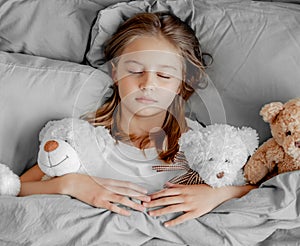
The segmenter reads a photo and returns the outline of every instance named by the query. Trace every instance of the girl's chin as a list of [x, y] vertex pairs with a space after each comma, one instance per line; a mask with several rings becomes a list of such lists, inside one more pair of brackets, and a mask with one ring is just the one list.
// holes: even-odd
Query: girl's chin
[[126, 118], [131, 118], [132, 116], [137, 117], [155, 117], [159, 116], [164, 118], [168, 107], [168, 105], [157, 105], [159, 104], [151, 105], [142, 104], [136, 102], [125, 104], [123, 104], [121, 106], [121, 113], [127, 115]]
[[144, 117], [148, 117], [157, 116], [157, 115], [165, 113], [166, 111], [167, 110], [155, 107], [145, 107], [147, 108], [143, 108], [139, 110], [136, 110], [134, 114], [135, 116]]

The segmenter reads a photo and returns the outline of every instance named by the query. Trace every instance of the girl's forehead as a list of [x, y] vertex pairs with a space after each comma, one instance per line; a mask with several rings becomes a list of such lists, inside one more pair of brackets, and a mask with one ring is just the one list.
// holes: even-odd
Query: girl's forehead
[[147, 36], [143, 35], [145, 36], [137, 36], [132, 38], [129, 42], [124, 48], [122, 54], [135, 52], [147, 50], [152, 50], [163, 51], [171, 53], [179, 54], [179, 52], [178, 48], [165, 38], [161, 35], [151, 36]]
[[183, 69], [184, 63], [184, 59], [180, 56], [177, 48], [162, 36], [158, 35], [159, 36], [138, 36], [132, 39], [125, 47], [123, 51], [119, 57], [114, 58], [113, 63], [117, 65], [119, 69], [117, 70], [140, 69], [151, 71], [160, 71], [169, 73], [176, 77], [181, 77]]
[[147, 67], [157, 67], [176, 70], [180, 71], [182, 68], [183, 62], [183, 58], [179, 55], [176, 53], [167, 51], [157, 50], [142, 50], [144, 51], [139, 51], [122, 54], [121, 56], [117, 58], [119, 62], [118, 61], [119, 65], [127, 65], [125, 64]]

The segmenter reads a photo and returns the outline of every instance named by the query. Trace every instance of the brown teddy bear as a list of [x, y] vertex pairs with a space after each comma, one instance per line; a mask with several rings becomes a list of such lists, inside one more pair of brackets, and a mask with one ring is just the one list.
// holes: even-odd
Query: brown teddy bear
[[280, 102], [274, 102], [267, 104], [261, 109], [260, 114], [263, 118], [264, 121], [270, 123], [271, 132], [273, 137], [260, 146], [248, 161], [244, 168], [245, 178], [252, 184], [256, 184], [269, 178], [281, 173], [296, 170], [300, 170], [300, 98], [294, 98], [284, 104]]

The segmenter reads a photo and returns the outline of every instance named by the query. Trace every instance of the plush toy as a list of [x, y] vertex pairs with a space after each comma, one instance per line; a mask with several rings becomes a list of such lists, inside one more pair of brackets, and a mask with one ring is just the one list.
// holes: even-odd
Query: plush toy
[[253, 129], [249, 127], [244, 127], [240, 129], [226, 124], [214, 124], [198, 130], [191, 130], [183, 134], [179, 140], [180, 150], [176, 156], [173, 164], [162, 165], [153, 167], [154, 170], [159, 171], [186, 170], [185, 173], [170, 180], [171, 183], [188, 184], [194, 184], [205, 183], [213, 187], [217, 187], [233, 185], [241, 185], [245, 184], [245, 181], [242, 169], [248, 158], [255, 150], [258, 146], [258, 139], [257, 132]]
[[20, 181], [19, 176], [14, 173], [13, 172], [9, 167], [3, 164], [0, 164], [0, 193], [1, 197], [3, 195], [15, 196], [19, 194], [21, 185]]
[[51, 139], [43, 141], [40, 145], [40, 149], [38, 155], [38, 164], [40, 168], [46, 175], [41, 180], [46, 180], [52, 177], [64, 175], [64, 174], [77, 172], [80, 167], [80, 161], [78, 156], [74, 148], [70, 144], [65, 141], [61, 139]]
[[69, 173], [75, 173], [80, 169], [81, 163], [78, 153], [79, 146], [77, 143], [81, 137], [77, 134], [84, 129], [90, 126], [88, 122], [79, 119], [73, 118], [65, 118], [65, 119], [53, 121], [49, 121], [41, 131], [39, 137], [40, 143], [41, 141], [38, 156], [38, 164], [40, 168], [46, 175], [41, 180], [46, 180], [52, 177], [59, 176]]
[[93, 175], [95, 174], [93, 166], [99, 161], [102, 161], [102, 157], [101, 152], [104, 151], [108, 144], [114, 144], [114, 141], [110, 134], [108, 129], [101, 127], [96, 128], [91, 124], [88, 121], [76, 118], [63, 118], [65, 119], [49, 121], [41, 131], [39, 137], [40, 143], [40, 147], [38, 155], [38, 164], [41, 169], [47, 176], [43, 176], [43, 180], [48, 179], [52, 177], [59, 176], [69, 173], [87, 173]]
[[271, 129], [272, 137], [259, 147], [257, 150], [249, 160], [245, 166], [244, 170], [246, 179], [252, 184], [256, 184], [269, 178], [281, 173], [296, 170], [300, 170], [300, 98], [294, 98], [284, 104], [280, 102], [274, 102], [267, 104], [261, 109], [260, 114], [263, 118], [264, 121], [269, 123]]
[[[38, 164], [42, 171], [46, 174], [42, 179], [45, 180], [55, 176], [60, 176], [64, 174], [78, 171], [80, 165], [80, 161], [75, 148], [76, 131], [73, 129], [78, 129], [87, 128], [88, 124], [86, 121], [70, 118], [69, 118], [58, 121], [49, 121], [41, 131], [39, 136], [41, 141], [40, 148], [38, 155]], [[15, 196], [19, 194], [21, 185], [19, 176], [15, 174], [5, 164], [0, 164], [0, 195], [6, 195]]]
[[[78, 150], [82, 151], [84, 148], [80, 145], [85, 145], [88, 140], [84, 141], [84, 139], [92, 139], [91, 132], [92, 126], [86, 121], [74, 118], [65, 118], [65, 119], [53, 121], [49, 121], [41, 131], [39, 137], [40, 142], [40, 147], [38, 155], [38, 164], [42, 171], [46, 174], [42, 179], [43, 181], [55, 176], [60, 176], [69, 173], [73, 173], [78, 171], [81, 165], [80, 159], [78, 155]], [[10, 195], [15, 196], [19, 194], [21, 185], [19, 177], [10, 170], [8, 166], [0, 163], [0, 195]]]

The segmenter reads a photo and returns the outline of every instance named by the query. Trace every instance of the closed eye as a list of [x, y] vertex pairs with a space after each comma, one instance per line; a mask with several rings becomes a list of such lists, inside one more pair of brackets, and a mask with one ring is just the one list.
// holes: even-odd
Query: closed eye
[[131, 74], [142, 74], [144, 72], [142, 71], [133, 71], [129, 70], [127, 71]]
[[157, 76], [165, 79], [169, 79], [172, 77], [170, 75], [161, 73], [158, 73]]

